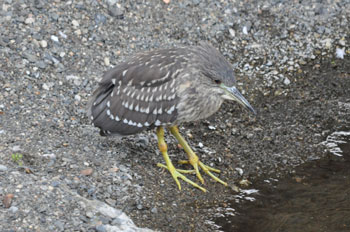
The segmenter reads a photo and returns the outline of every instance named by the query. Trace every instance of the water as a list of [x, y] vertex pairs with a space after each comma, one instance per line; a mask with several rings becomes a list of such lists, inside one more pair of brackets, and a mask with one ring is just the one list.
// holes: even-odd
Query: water
[[296, 168], [296, 172], [280, 180], [268, 179], [262, 180], [254, 183], [254, 188], [259, 189], [241, 193], [234, 202], [228, 202], [221, 214], [216, 216], [213, 220], [219, 231], [230, 232], [346, 232], [350, 232], [350, 132], [345, 131], [332, 133], [324, 143], [328, 148], [329, 152], [329, 156], [320, 160], [311, 161]]

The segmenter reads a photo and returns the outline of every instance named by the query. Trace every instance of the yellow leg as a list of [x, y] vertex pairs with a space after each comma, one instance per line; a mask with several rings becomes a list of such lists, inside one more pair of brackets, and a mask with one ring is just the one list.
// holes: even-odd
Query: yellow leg
[[186, 141], [185, 140], [180, 134], [177, 126], [173, 126], [169, 128], [171, 132], [176, 138], [187, 154], [189, 159], [188, 161], [180, 161], [180, 163], [184, 164], [188, 163], [191, 164], [194, 168], [197, 178], [203, 183], [205, 182], [204, 181], [199, 171], [199, 167], [207, 174], [216, 181], [226, 186], [227, 186], [227, 183], [223, 181], [211, 173], [213, 172], [220, 173], [220, 170], [212, 168], [200, 162], [198, 157], [193, 151]]
[[166, 165], [158, 163], [157, 166], [160, 167], [166, 168], [171, 174], [178, 186], [179, 190], [181, 190], [181, 186], [179, 181], [178, 178], [180, 178], [184, 181], [205, 192], [207, 190], [192, 181], [188, 179], [182, 174], [180, 173], [192, 173], [192, 171], [183, 170], [179, 170], [175, 168], [170, 159], [167, 152], [167, 146], [164, 139], [164, 131], [163, 127], [158, 127], [157, 130], [158, 144], [160, 151], [162, 154], [165, 161]]

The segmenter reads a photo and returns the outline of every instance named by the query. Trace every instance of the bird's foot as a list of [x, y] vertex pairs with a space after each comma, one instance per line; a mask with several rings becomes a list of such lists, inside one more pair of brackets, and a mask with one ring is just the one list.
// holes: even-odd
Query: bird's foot
[[[180, 159], [179, 164], [191, 164], [194, 168], [194, 170], [189, 170], [190, 172], [187, 173], [196, 173], [197, 177], [201, 182], [203, 185], [204, 181], [199, 171], [199, 167], [208, 175], [213, 179], [218, 182], [226, 186], [227, 186], [227, 183], [223, 181], [214, 175], [212, 172], [218, 173], [222, 172], [220, 170], [210, 167], [204, 164], [200, 161], [199, 160], [197, 156], [193, 157], [189, 157], [195, 159], [185, 160], [181, 160]], [[186, 171], [188, 171], [187, 170], [183, 170]]]
[[204, 192], [208, 191], [206, 189], [200, 186], [194, 182], [190, 180], [184, 175], [182, 174], [188, 174], [195, 173], [195, 170], [188, 170], [176, 169], [172, 164], [168, 165], [163, 165], [165, 164], [158, 163], [157, 166], [160, 167], [167, 169], [171, 174], [173, 178], [178, 186], [179, 190], [181, 190], [181, 185], [178, 179], [179, 178]]

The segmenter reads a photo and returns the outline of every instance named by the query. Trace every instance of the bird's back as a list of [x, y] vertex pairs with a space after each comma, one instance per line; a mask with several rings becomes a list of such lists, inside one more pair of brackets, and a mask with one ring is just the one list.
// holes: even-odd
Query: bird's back
[[177, 77], [188, 65], [188, 60], [193, 54], [185, 49], [168, 49], [141, 53], [118, 65], [112, 69], [106, 72], [98, 87], [91, 98], [89, 105], [89, 116], [95, 126], [101, 128], [101, 135], [129, 135], [139, 133], [147, 128], [151, 128], [162, 125], [170, 125], [176, 120], [177, 114], [176, 106], [179, 100], [176, 94]]

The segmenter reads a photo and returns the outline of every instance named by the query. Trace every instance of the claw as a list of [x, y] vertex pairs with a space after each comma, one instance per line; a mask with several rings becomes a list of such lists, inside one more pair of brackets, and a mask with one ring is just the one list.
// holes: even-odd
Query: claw
[[191, 148], [179, 132], [178, 127], [174, 126], [169, 128], [171, 132], [176, 138], [187, 154], [189, 159], [188, 161], [180, 160], [179, 163], [182, 164], [191, 164], [193, 167], [197, 177], [201, 182], [203, 184], [204, 184], [204, 180], [201, 175], [199, 171], [199, 167], [208, 175], [213, 179], [218, 182], [226, 186], [227, 186], [227, 183], [223, 181], [214, 175], [212, 172], [220, 173], [221, 171], [217, 169], [209, 167], [201, 162], [198, 157], [193, 151]]
[[183, 170], [175, 169], [174, 166], [167, 166], [163, 164], [158, 163], [157, 166], [160, 167], [167, 169], [171, 174], [173, 178], [178, 186], [179, 190], [181, 190], [181, 185], [178, 179], [179, 178], [180, 178], [184, 181], [199, 189], [204, 192], [208, 191], [204, 188], [200, 186], [194, 182], [190, 180], [185, 176], [182, 174], [181, 173], [181, 172], [186, 173], [190, 173], [194, 170]]

